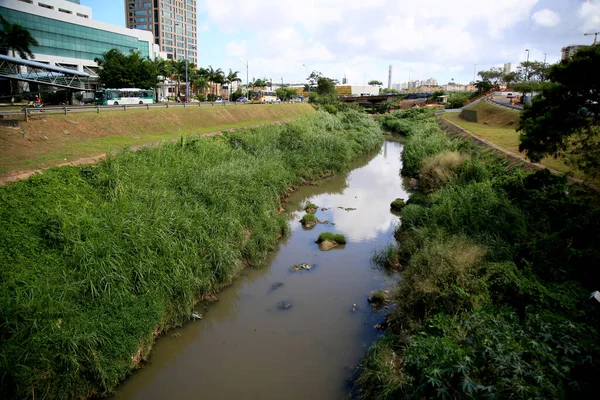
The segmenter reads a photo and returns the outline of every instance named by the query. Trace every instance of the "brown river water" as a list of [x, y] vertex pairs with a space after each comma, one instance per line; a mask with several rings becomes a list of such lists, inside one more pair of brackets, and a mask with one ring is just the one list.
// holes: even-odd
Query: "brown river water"
[[[386, 140], [380, 150], [356, 161], [351, 172], [324, 180], [317, 186], [302, 187], [289, 198], [286, 208], [291, 227], [291, 234], [283, 239], [265, 267], [258, 269], [247, 268], [233, 284], [219, 294], [219, 301], [197, 311], [204, 318], [190, 322], [158, 339], [147, 363], [120, 386], [114, 399], [340, 399], [350, 397], [351, 381], [356, 365], [379, 335], [372, 327], [383, 320], [386, 310], [373, 312], [366, 298], [375, 290], [390, 287], [398, 278], [371, 265], [373, 250], [382, 248], [390, 242], [399, 218], [391, 213], [388, 205], [396, 198], [408, 199], [400, 176], [402, 144]], [[328, 220], [336, 225], [318, 225], [308, 231], [298, 223], [303, 214], [302, 205], [308, 201], [330, 209], [316, 214], [320, 221]], [[320, 233], [326, 231], [345, 234], [347, 245], [321, 252], [315, 242]], [[300, 263], [315, 265], [311, 270], [291, 272], [291, 267]], [[337, 207], [357, 208], [353, 211], [346, 211]], [[280, 304], [290, 304], [290, 308], [280, 308]]]

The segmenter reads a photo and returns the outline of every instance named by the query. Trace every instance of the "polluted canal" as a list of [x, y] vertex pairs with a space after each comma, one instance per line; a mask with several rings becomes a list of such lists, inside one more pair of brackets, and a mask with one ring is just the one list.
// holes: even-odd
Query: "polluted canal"
[[[233, 284], [219, 294], [219, 300], [197, 311], [200, 317], [158, 339], [147, 363], [130, 377], [118, 388], [117, 399], [189, 399], [194, 398], [217, 399], [305, 399], [309, 398], [336, 399], [347, 397], [354, 369], [379, 333], [372, 327], [382, 320], [386, 310], [374, 312], [366, 299], [375, 290], [390, 287], [396, 278], [372, 266], [371, 259], [374, 250], [381, 249], [391, 241], [399, 218], [390, 212], [390, 202], [396, 198], [409, 198], [403, 189], [400, 175], [402, 144], [386, 140], [379, 151], [357, 160], [349, 173], [323, 180], [316, 186], [301, 187], [289, 197], [285, 209], [289, 219], [291, 233], [284, 238], [265, 266], [260, 269], [246, 268]], [[321, 232], [345, 234], [347, 244], [323, 252], [315, 242]], [[310, 202], [320, 207], [315, 215], [319, 221], [330, 221], [305, 230], [299, 222], [304, 214], [303, 206]], [[291, 270], [297, 264], [308, 264], [310, 269]]]

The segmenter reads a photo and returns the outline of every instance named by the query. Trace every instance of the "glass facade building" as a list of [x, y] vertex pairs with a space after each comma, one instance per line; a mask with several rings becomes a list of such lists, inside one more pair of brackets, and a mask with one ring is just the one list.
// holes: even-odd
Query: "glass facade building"
[[[0, 6], [0, 14], [10, 22], [18, 24], [26, 28], [38, 42], [38, 46], [32, 47], [33, 53], [61, 57], [67, 57], [76, 59], [93, 60], [97, 57], [102, 57], [103, 53], [111, 49], [116, 48], [127, 55], [130, 50], [139, 51], [142, 57], [154, 58], [150, 53], [153, 44], [140, 40], [134, 36], [129, 36], [109, 31], [50, 18], [7, 8]], [[78, 4], [80, 1], [71, 1]]]

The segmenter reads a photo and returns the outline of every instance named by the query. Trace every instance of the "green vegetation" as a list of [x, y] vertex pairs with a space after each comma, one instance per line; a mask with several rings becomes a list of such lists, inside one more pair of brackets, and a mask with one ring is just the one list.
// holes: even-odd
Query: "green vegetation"
[[319, 223], [319, 221], [315, 215], [313, 214], [305, 214], [301, 219], [300, 221], [303, 226], [308, 227], [306, 228], [312, 227]]
[[102, 54], [104, 57], [95, 59], [99, 67], [98, 73], [100, 81], [106, 88], [138, 88], [151, 89], [157, 86], [159, 72], [155, 63], [143, 58], [139, 52], [132, 51], [127, 55], [123, 54], [119, 49], [112, 49]]
[[551, 67], [548, 76], [551, 82], [544, 87], [540, 96], [536, 97], [531, 106], [526, 108], [521, 117], [519, 128], [521, 141], [519, 148], [534, 162], [540, 161], [544, 156], [562, 157], [589, 176], [594, 177], [598, 175], [600, 166], [600, 110], [598, 102], [598, 92], [600, 88], [600, 78], [598, 74], [598, 65], [600, 65], [600, 46], [592, 46], [578, 50], [573, 57]]
[[406, 205], [404, 200], [400, 198], [396, 198], [390, 205], [390, 208], [394, 211], [399, 211], [403, 209]]
[[106, 395], [140, 363], [148, 353], [155, 336], [190, 319], [194, 304], [202, 295], [216, 291], [231, 280], [244, 265], [260, 266], [288, 227], [285, 216], [275, 212], [288, 188], [318, 176], [345, 171], [353, 158], [380, 145], [383, 138], [379, 126], [365, 115], [353, 111], [336, 116], [320, 111], [288, 124], [228, 133], [222, 137], [187, 139], [137, 151], [123, 151], [94, 166], [53, 168], [45, 173], [0, 189], [0, 351], [0, 398], [46, 398], [67, 399]]
[[388, 292], [384, 290], [376, 290], [378, 291], [374, 291], [372, 295], [368, 298], [368, 302], [376, 309], [382, 307], [388, 303], [388, 298], [387, 296]]
[[304, 209], [305, 211], [314, 210], [316, 211], [318, 208], [318, 206], [312, 203], [309, 203], [305, 205]]
[[439, 164], [451, 155], [451, 179], [437, 179], [427, 193], [414, 193], [402, 213], [402, 222], [395, 235], [399, 242], [397, 253], [405, 270], [393, 297], [397, 307], [387, 318], [388, 332], [371, 349], [361, 364], [361, 374], [356, 383], [363, 398], [374, 399], [451, 398], [594, 398], [597, 394], [600, 371], [600, 316], [597, 302], [588, 295], [600, 286], [600, 211], [568, 185], [565, 177], [552, 175], [548, 171], [526, 172], [519, 168], [507, 168], [505, 161], [470, 144], [448, 139], [421, 117], [426, 111], [410, 111], [395, 114], [404, 124], [412, 119], [414, 126], [409, 130], [403, 157], [410, 176], [423, 176], [431, 163]]
[[[493, 105], [486, 102], [480, 102], [467, 108], [477, 111], [478, 123], [464, 121], [458, 114], [450, 113], [442, 115], [444, 118], [469, 131], [476, 136], [486, 140], [504, 149], [519, 155], [519, 134], [516, 130], [519, 124], [520, 112]], [[543, 166], [580, 178], [586, 177], [581, 172], [571, 166], [566, 164], [563, 160], [554, 158], [550, 156], [542, 159], [540, 162]]]
[[319, 235], [319, 236], [316, 242], [317, 243], [321, 243], [327, 241], [334, 242], [341, 245], [342, 244], [346, 244], [346, 239], [344, 235], [340, 234], [334, 234], [330, 232], [324, 232]]

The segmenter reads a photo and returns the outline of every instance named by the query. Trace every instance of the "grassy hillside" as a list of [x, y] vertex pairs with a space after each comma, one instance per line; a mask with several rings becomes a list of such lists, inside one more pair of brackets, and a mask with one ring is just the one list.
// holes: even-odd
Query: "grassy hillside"
[[199, 297], [217, 290], [232, 279], [243, 265], [260, 266], [288, 228], [285, 216], [277, 213], [282, 198], [290, 186], [318, 176], [345, 171], [352, 159], [379, 146], [383, 139], [381, 127], [364, 113], [349, 111], [335, 116], [324, 112], [311, 113], [289, 124], [228, 133], [223, 136], [180, 140], [133, 152], [121, 152], [94, 166], [51, 168], [45, 173], [0, 189], [0, 398], [70, 399], [109, 394], [148, 353], [156, 334], [192, 318], [193, 307]]
[[[469, 131], [473, 134], [518, 155], [519, 153], [519, 134], [516, 130], [519, 123], [520, 112], [497, 106], [496, 106], [483, 101], [467, 108], [477, 111], [478, 123], [469, 122], [463, 119], [456, 113], [444, 113], [442, 117]], [[572, 176], [579, 178], [584, 178], [581, 173], [565, 164], [561, 159], [555, 159], [552, 157], [546, 157], [539, 163], [544, 166], [558, 171], [567, 173]]]
[[127, 111], [105, 111], [98, 114], [92, 112], [63, 115], [34, 116], [28, 123], [22, 122], [19, 130], [0, 127], [0, 175], [13, 171], [43, 168], [131, 146], [141, 145], [190, 135], [294, 119], [315, 111], [309, 104], [278, 104], [276, 105], [251, 105], [175, 108], [131, 109]]

